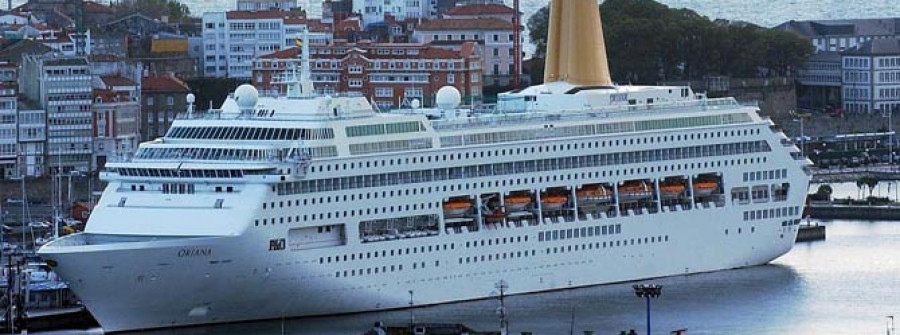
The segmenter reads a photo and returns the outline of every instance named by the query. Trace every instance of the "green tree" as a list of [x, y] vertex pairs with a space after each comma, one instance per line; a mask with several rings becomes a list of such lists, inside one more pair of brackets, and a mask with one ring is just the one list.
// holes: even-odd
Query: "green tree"
[[529, 39], [535, 47], [535, 51], [534, 56], [538, 58], [544, 58], [546, 55], [546, 44], [547, 38], [546, 38], [549, 22], [549, 6], [545, 6], [537, 11], [536, 13], [529, 17], [526, 24], [529, 31], [530, 32]]
[[[653, 0], [606, 0], [599, 7], [602, 16], [604, 33], [611, 73], [615, 81], [626, 83], [645, 84], [655, 84], [660, 81], [696, 80], [712, 75], [722, 75], [736, 77], [768, 77], [792, 75], [797, 67], [812, 53], [812, 47], [807, 41], [790, 33], [766, 29], [752, 24], [731, 22], [724, 20], [712, 21], [690, 10], [682, 9], [672, 9]], [[541, 57], [545, 54], [549, 7], [544, 7], [528, 19], [530, 39], [536, 46], [535, 56]]]
[[177, 0], [123, 0], [123, 1], [112, 3], [111, 7], [116, 10], [119, 15], [126, 15], [135, 13], [139, 13], [149, 17], [159, 19], [163, 17], [167, 17], [169, 22], [182, 22], [190, 18], [191, 14], [187, 5], [181, 3]]

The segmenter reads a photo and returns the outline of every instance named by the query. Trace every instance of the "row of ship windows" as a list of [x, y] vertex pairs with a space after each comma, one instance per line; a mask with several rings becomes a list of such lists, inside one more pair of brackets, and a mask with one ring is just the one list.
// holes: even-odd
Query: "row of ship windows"
[[178, 139], [205, 139], [228, 140], [297, 140], [299, 139], [306, 140], [334, 139], [334, 131], [330, 128], [264, 128], [242, 127], [172, 127], [165, 138]]
[[[557, 127], [551, 124], [545, 124], [542, 129], [529, 129], [500, 132], [489, 132], [466, 135], [442, 136], [440, 144], [444, 147], [448, 147], [522, 141], [545, 140], [553, 138], [584, 136], [594, 136], [603, 134], [624, 133], [682, 128], [694, 128], [706, 126], [716, 126], [750, 122], [752, 118], [746, 113], [732, 113], [732, 114], [686, 117], [663, 119], [630, 121], [596, 124], [565, 126]], [[745, 129], [743, 130], [719, 131], [679, 135], [643, 137], [620, 142], [626, 145], [662, 143], [686, 140], [720, 138], [732, 136], [751, 135], [759, 135], [759, 129]], [[470, 123], [460, 124], [436, 125], [435, 129], [455, 128], [471, 126]], [[479, 121], [483, 124], [490, 121]]]
[[591, 227], [586, 227], [571, 229], [565, 229], [546, 231], [538, 232], [538, 241], [552, 241], [586, 237], [598, 236], [616, 234], [621, 234], [621, 224], [616, 224], [614, 225], [599, 225]]
[[778, 179], [783, 178], [787, 178], [787, 169], [782, 169], [778, 170], [757, 171], [753, 172], [743, 172], [743, 182], [762, 180]]
[[[553, 145], [548, 145], [511, 149], [499, 149], [483, 151], [438, 155], [416, 156], [403, 158], [375, 160], [362, 162], [355, 162], [336, 164], [314, 165], [309, 168], [311, 172], [341, 171], [354, 170], [358, 168], [373, 168], [398, 165], [406, 166], [414, 164], [453, 161], [457, 160], [478, 159], [489, 157], [500, 157], [510, 155], [534, 154], [536, 153], [565, 151], [624, 146], [632, 146], [638, 144], [654, 144], [654, 137], [634, 138], [627, 140], [619, 140], [599, 141]], [[733, 136], [741, 136], [742, 130], [720, 132], [698, 133], [679, 135], [657, 136], [655, 142], [661, 142], [691, 140], [711, 137], [729, 137], [729, 133]], [[759, 129], [744, 129], [742, 135], [754, 135], [759, 133]]]
[[371, 252], [364, 252], [332, 256], [324, 256], [319, 258], [318, 262], [321, 264], [343, 262], [367, 259], [388, 257], [393, 256], [407, 255], [420, 253], [433, 252], [444, 250], [455, 250], [455, 243], [449, 243], [447, 244], [442, 244], [425, 246], [401, 248]]
[[670, 237], [666, 235], [664, 236], [660, 236], [639, 238], [635, 238], [603, 242], [597, 242], [571, 245], [559, 247], [549, 247], [545, 249], [547, 254], [555, 253], [574, 252], [572, 251], [599, 249], [633, 245], [668, 242]]
[[[536, 183], [571, 180], [579, 178], [579, 174], [568, 174], [557, 176], [536, 177], [474, 183], [457, 184], [445, 185], [441, 187], [430, 187], [412, 188], [404, 190], [373, 192], [361, 194], [355, 194], [302, 199], [302, 206], [320, 204], [344, 202], [369, 199], [390, 198], [396, 196], [424, 194], [434, 192], [452, 192], [482, 188], [521, 185], [530, 185]], [[440, 208], [440, 204], [431, 202], [401, 206], [395, 206], [354, 210], [307, 214], [302, 216], [296, 215], [296, 222], [305, 222], [309, 220], [338, 218], [387, 213], [392, 213], [396, 211]], [[742, 159], [697, 163], [672, 165], [670, 169], [692, 169], [704, 167], [716, 167], [766, 162], [766, 157], [755, 157]], [[616, 176], [623, 175], [658, 172], [655, 167], [646, 168], [628, 169], [613, 171], [608, 171], [609, 176]], [[301, 199], [277, 202], [278, 208], [297, 206], [301, 206]], [[581, 173], [581, 178], [595, 178], [607, 175], [607, 171]], [[256, 226], [276, 223], [276, 218], [256, 220]], [[262, 202], [262, 209], [276, 209], [276, 202]], [[291, 216], [277, 218], [280, 223], [290, 223], [294, 220]], [[735, 198], [740, 197], [732, 193]], [[669, 171], [668, 167], [664, 170]]]
[[467, 241], [465, 246], [468, 248], [475, 248], [481, 246], [501, 245], [502, 244], [513, 243], [528, 242], [528, 238], [527, 234], [522, 236], [503, 238], [485, 239], [474, 241]]
[[774, 208], [766, 210], [762, 210], [746, 211], [743, 212], [743, 220], [746, 221], [763, 220], [761, 219], [777, 218], [787, 216], [794, 217], [800, 213], [800, 206], [795, 206], [793, 207], [788, 207]]
[[[532, 160], [443, 168], [354, 176], [282, 183], [273, 186], [273, 191], [281, 195], [322, 192], [371, 187], [381, 187], [391, 185], [496, 176], [505, 175], [599, 167], [603, 166], [633, 164], [672, 160], [677, 160], [763, 152], [768, 152], [772, 150], [765, 141], [755, 141], [724, 144], [615, 153]], [[677, 165], [670, 165], [673, 169]]]
[[[338, 271], [335, 272], [335, 277], [346, 277], [368, 275], [383, 273], [393, 272], [398, 271], [403, 271], [403, 265], [401, 264], [399, 265], [394, 265], [378, 267], [374, 267], [357, 269]], [[412, 269], [426, 269], [426, 262], [417, 262], [412, 264]], [[435, 267], [439, 267], [439, 261], [435, 261]]]
[[525, 252], [520, 251], [490, 254], [477, 256], [463, 257], [458, 258], [459, 264], [467, 263], [475, 263], [489, 261], [495, 261], [516, 258], [527, 257], [531, 257], [536, 256], [536, 250], [530, 250], [530, 254], [527, 249]]

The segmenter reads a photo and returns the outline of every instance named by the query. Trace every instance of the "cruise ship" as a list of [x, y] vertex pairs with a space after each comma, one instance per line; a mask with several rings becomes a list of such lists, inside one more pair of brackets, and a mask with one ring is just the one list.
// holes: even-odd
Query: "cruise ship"
[[[763, 265], [791, 250], [794, 243], [810, 178], [809, 162], [772, 121], [730, 98], [708, 99], [686, 87], [616, 86], [609, 77], [596, 0], [555, 0], [552, 5], [545, 83], [500, 95], [494, 108], [461, 107], [459, 92], [447, 86], [438, 92], [435, 107], [379, 113], [363, 96], [314, 95], [306, 62], [280, 97], [260, 96], [251, 85], [240, 86], [217, 110], [194, 111], [193, 100], [162, 138], [142, 144], [132, 158], [107, 164], [100, 176], [109, 183], [84, 232], [62, 237], [42, 247], [38, 252], [65, 279], [106, 332], [382, 310], [487, 298], [502, 279], [512, 295]], [[308, 60], [308, 44], [301, 54]]]

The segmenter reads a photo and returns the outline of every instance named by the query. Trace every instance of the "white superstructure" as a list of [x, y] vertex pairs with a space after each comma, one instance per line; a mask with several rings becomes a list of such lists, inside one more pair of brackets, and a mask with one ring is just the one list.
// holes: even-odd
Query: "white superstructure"
[[459, 94], [449, 87], [438, 92], [437, 108], [377, 114], [363, 97], [315, 97], [305, 67], [301, 80], [290, 84], [287, 97], [258, 97], [254, 88], [242, 85], [218, 110], [195, 112], [191, 108], [174, 122], [165, 137], [141, 145], [132, 160], [108, 164], [102, 175], [109, 183], [84, 232], [52, 241], [39, 251], [78, 295], [106, 331], [393, 309], [432, 304], [489, 297], [497, 281], [506, 280], [510, 294], [525, 293], [759, 265], [785, 254], [793, 246], [810, 176], [809, 162], [773, 123], [731, 99], [703, 99], [686, 87], [578, 86], [558, 81], [501, 95], [495, 109], [475, 110], [459, 107]]

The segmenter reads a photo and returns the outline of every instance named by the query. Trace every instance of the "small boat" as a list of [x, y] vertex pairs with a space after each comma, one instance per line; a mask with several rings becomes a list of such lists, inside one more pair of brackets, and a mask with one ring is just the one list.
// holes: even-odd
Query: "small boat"
[[552, 211], [561, 210], [566, 203], [569, 198], [563, 195], [550, 194], [546, 194], [541, 196], [541, 207], [543, 211]]
[[443, 208], [445, 213], [445, 216], [450, 217], [454, 217], [463, 215], [467, 213], [472, 207], [472, 203], [467, 200], [453, 200], [447, 202], [443, 204]]
[[702, 197], [711, 195], [718, 187], [719, 183], [717, 181], [709, 179], [699, 180], [694, 182], [693, 187], [694, 195], [698, 197]]
[[613, 193], [609, 187], [599, 186], [587, 186], [576, 191], [576, 198], [579, 205], [585, 205], [585, 206], [611, 202], [613, 199]]
[[531, 197], [526, 194], [516, 194], [505, 197], [505, 206], [509, 212], [513, 212], [524, 211], [527, 207], [532, 201]]
[[660, 185], [660, 196], [665, 199], [677, 198], [677, 197], [681, 196], [686, 189], [686, 187], [683, 183], [683, 181], [679, 181], [675, 182], [670, 182]]
[[501, 222], [507, 217], [507, 213], [503, 210], [499, 208], [497, 209], [496, 209], [492, 212], [486, 213], [484, 214], [484, 218], [486, 222]]
[[629, 181], [618, 187], [618, 195], [621, 202], [631, 202], [651, 198], [653, 189], [651, 185], [645, 181], [641, 180], [636, 181]]

